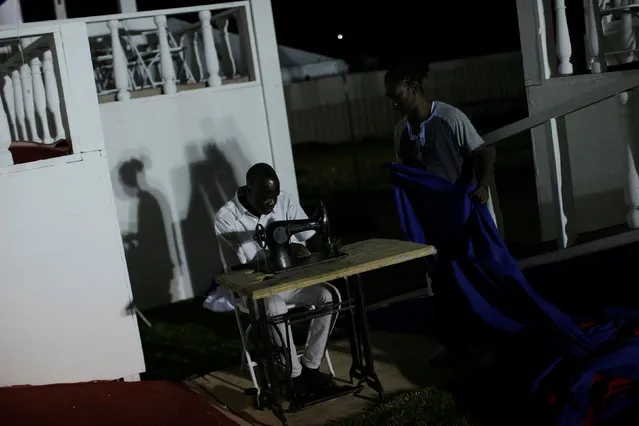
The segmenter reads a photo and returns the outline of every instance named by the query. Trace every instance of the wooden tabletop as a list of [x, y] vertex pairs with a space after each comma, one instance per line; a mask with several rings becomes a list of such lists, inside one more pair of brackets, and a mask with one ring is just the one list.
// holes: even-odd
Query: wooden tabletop
[[355, 275], [392, 265], [435, 254], [436, 251], [434, 247], [412, 242], [387, 239], [371, 239], [344, 246], [341, 250], [348, 255], [336, 260], [319, 263], [276, 274], [267, 274], [250, 270], [239, 270], [216, 276], [216, 282], [236, 292], [240, 295], [256, 299], [265, 298], [281, 292], [307, 287], [321, 283]]

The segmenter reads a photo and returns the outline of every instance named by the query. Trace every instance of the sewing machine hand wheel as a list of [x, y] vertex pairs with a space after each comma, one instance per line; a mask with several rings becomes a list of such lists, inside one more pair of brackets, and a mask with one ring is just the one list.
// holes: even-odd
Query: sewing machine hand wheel
[[254, 235], [254, 239], [261, 248], [264, 249], [266, 248], [266, 243], [267, 241], [265, 229], [263, 225], [262, 224], [258, 224], [255, 231]]

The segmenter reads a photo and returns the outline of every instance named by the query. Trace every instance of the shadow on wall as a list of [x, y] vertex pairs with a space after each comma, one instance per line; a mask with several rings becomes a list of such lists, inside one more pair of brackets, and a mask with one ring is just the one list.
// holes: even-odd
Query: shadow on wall
[[[193, 144], [186, 147], [186, 157], [189, 162], [189, 172], [191, 183], [191, 193], [186, 217], [180, 222], [180, 227], [186, 260], [194, 296], [203, 296], [211, 286], [214, 275], [223, 271], [223, 266], [220, 254], [220, 248], [217, 242], [214, 228], [215, 214], [224, 203], [233, 198], [237, 189], [240, 184], [235, 177], [234, 167], [247, 168], [248, 161], [237, 145], [236, 141], [232, 140], [221, 144], [212, 141], [204, 145]], [[233, 161], [233, 165], [229, 162], [229, 158]]]
[[133, 213], [137, 218], [131, 222], [137, 223], [137, 231], [124, 233], [122, 237], [133, 295], [136, 306], [141, 309], [168, 304], [172, 301], [171, 284], [174, 278], [174, 263], [169, 244], [173, 242], [171, 228], [165, 220], [164, 212], [170, 212], [168, 203], [164, 196], [157, 190], [148, 186], [145, 177], [143, 160], [132, 158], [118, 165], [118, 176], [125, 194], [137, 200], [137, 207]]

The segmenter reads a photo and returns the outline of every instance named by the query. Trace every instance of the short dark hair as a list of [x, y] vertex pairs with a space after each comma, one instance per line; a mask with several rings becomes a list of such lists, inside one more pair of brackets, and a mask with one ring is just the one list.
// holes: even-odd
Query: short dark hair
[[246, 182], [249, 186], [259, 181], [272, 180], [279, 183], [278, 177], [273, 167], [266, 163], [257, 163], [250, 167], [246, 174]]
[[428, 64], [418, 58], [411, 58], [399, 61], [390, 67], [385, 75], [385, 79], [384, 80], [386, 84], [414, 84], [421, 88], [423, 79], [426, 79], [429, 69]]

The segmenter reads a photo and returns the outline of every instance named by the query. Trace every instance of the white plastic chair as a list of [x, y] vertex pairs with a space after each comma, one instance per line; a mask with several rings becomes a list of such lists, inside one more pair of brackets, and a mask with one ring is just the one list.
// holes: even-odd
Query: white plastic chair
[[[248, 308], [242, 303], [237, 303], [235, 296], [231, 290], [232, 303], [236, 307], [235, 314], [239, 332], [243, 348], [241, 359], [241, 370], [247, 365], [252, 382], [259, 395], [260, 390], [255, 373], [254, 368], [257, 367], [257, 362], [253, 361], [247, 348], [247, 339], [253, 325], [249, 324], [244, 330], [241, 319], [240, 312], [248, 315]], [[341, 304], [342, 300], [339, 290], [333, 285], [329, 283], [324, 283], [323, 285], [329, 288], [336, 299], [337, 304]], [[328, 348], [326, 347], [324, 356], [331, 376], [336, 377], [329, 353]], [[336, 312], [329, 332], [330, 337], [337, 321], [338, 317]], [[288, 304], [286, 308], [289, 310], [301, 307], [294, 304]], [[297, 355], [299, 359], [303, 354], [303, 350], [299, 350]], [[310, 311], [316, 308], [312, 305], [308, 307]]]

